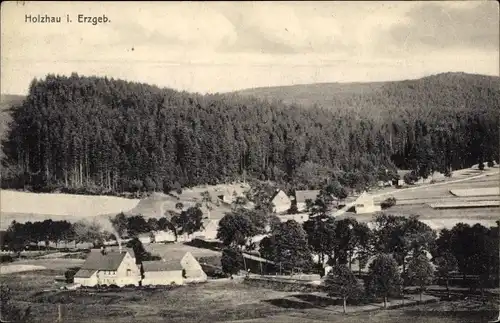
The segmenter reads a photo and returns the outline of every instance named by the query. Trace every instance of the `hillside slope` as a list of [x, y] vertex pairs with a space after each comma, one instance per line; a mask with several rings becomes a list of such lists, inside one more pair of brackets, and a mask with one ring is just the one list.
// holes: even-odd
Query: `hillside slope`
[[[2, 94], [0, 97], [0, 140], [2, 139], [7, 131], [8, 127], [8, 123], [10, 122], [11, 118], [11, 113], [10, 109], [14, 106], [21, 104], [25, 97], [20, 95], [6, 95]], [[3, 156], [3, 148], [0, 152], [0, 158], [4, 157]]]
[[467, 108], [469, 104], [476, 104], [479, 109], [482, 105], [491, 104], [487, 99], [493, 92], [497, 92], [500, 87], [500, 77], [462, 73], [443, 73], [413, 80], [364, 83], [322, 83], [248, 89], [232, 92], [239, 95], [250, 96], [270, 100], [280, 100], [287, 104], [297, 104], [305, 106], [315, 105], [331, 109], [346, 108], [374, 111], [385, 111], [406, 109], [417, 107], [462, 109]]
[[[373, 83], [321, 84], [249, 90], [230, 94], [202, 95], [159, 88], [151, 85], [73, 73], [70, 77], [51, 75], [32, 84], [26, 100], [12, 115], [13, 122], [8, 141], [3, 146], [8, 166], [2, 174], [2, 187], [46, 192], [61, 189], [102, 194], [143, 191], [170, 191], [173, 187], [238, 182], [246, 178], [268, 180], [316, 190], [326, 179], [334, 177], [343, 185], [355, 189], [362, 189], [387, 175], [386, 169], [413, 169], [423, 178], [432, 169], [443, 172], [495, 159], [498, 155], [498, 113], [500, 106], [500, 78], [460, 73], [446, 73], [409, 81]], [[324, 109], [306, 109], [278, 102], [274, 99], [320, 105]], [[261, 95], [272, 102], [247, 95]]]

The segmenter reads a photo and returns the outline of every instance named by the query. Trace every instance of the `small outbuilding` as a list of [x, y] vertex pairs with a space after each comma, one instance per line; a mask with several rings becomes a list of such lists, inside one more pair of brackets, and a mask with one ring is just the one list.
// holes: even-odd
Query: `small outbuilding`
[[365, 192], [359, 196], [354, 205], [354, 209], [356, 214], [363, 214], [372, 213], [376, 212], [381, 211], [381, 206], [374, 203], [374, 200], [372, 196], [370, 196]]

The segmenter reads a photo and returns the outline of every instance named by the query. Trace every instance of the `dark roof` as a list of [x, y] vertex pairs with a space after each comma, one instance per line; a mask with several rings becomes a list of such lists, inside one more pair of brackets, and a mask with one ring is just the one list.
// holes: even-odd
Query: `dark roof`
[[77, 278], [90, 278], [97, 270], [80, 269], [75, 275], [74, 277]]
[[126, 251], [122, 251], [121, 253], [117, 251], [107, 251], [103, 254], [100, 249], [92, 249], [82, 266], [81, 269], [92, 270], [105, 270], [112, 271], [117, 270], [126, 255]]
[[160, 260], [162, 261], [143, 261], [142, 264], [144, 272], [150, 272], [169, 271], [178, 271], [183, 269], [181, 265], [180, 261], [166, 261]]
[[[132, 258], [136, 258], [135, 255], [134, 250], [132, 248], [126, 247], [122, 247], [122, 251], [127, 251], [130, 255]], [[106, 247], [106, 250], [110, 252], [119, 252], [119, 248], [118, 246], [114, 246], [112, 247]]]
[[295, 192], [296, 200], [297, 203], [304, 203], [309, 199], [313, 201], [314, 202], [320, 192], [319, 190], [304, 190], [302, 191], [297, 191]]

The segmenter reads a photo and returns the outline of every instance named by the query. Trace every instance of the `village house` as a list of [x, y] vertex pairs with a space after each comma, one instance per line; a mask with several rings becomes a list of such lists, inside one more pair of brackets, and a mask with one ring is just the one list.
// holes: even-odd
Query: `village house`
[[154, 238], [154, 233], [153, 235], [150, 233], [141, 233], [143, 234], [139, 234], [138, 237], [139, 241], [143, 244], [148, 244], [152, 243]]
[[374, 203], [374, 200], [372, 196], [370, 196], [365, 192], [364, 191], [357, 199], [354, 205], [354, 210], [356, 214], [363, 214], [372, 213], [376, 212], [381, 211], [381, 206]]
[[207, 281], [208, 278], [206, 274], [203, 270], [201, 266], [194, 256], [189, 252], [187, 252], [180, 261], [183, 271], [184, 283], [203, 282]]
[[396, 187], [402, 187], [404, 184], [404, 180], [402, 179], [396, 179], [392, 180], [392, 185]]
[[129, 249], [109, 250], [103, 248], [101, 249], [92, 249], [85, 261], [74, 277], [74, 283], [83, 286], [93, 287], [99, 285], [116, 285], [121, 287], [127, 285], [139, 286], [141, 278], [140, 269], [136, 264], [135, 254]]
[[174, 242], [175, 240], [175, 234], [171, 231], [166, 231], [161, 230], [157, 231], [154, 231], [153, 233], [154, 237], [154, 241], [157, 243], [166, 242]]
[[296, 204], [298, 212], [302, 212], [306, 210], [307, 208], [306, 201], [310, 199], [313, 203], [315, 201], [320, 192], [319, 190], [304, 190], [302, 191], [297, 191], [295, 192], [295, 196]]
[[218, 226], [219, 220], [204, 220], [203, 223], [203, 229], [200, 231], [193, 234], [193, 238], [197, 237], [202, 238], [206, 240], [215, 240], [217, 235]]
[[230, 204], [234, 202], [234, 201], [238, 195], [234, 190], [228, 189], [219, 189], [221, 190], [216, 190], [215, 194], [216, 194], [218, 200], [226, 204]]
[[271, 202], [273, 206], [273, 211], [276, 213], [283, 213], [289, 210], [291, 206], [292, 202], [285, 192], [281, 191], [283, 190], [278, 190], [273, 197], [271, 201]]
[[303, 223], [309, 220], [309, 214], [307, 213], [297, 213], [293, 214], [288, 214], [278, 215], [278, 217], [281, 221], [282, 222], [286, 222], [290, 220], [293, 220], [299, 223]]

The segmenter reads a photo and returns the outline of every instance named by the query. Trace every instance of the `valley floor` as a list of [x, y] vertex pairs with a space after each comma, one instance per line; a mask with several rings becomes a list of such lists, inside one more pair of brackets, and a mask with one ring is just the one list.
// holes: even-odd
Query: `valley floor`
[[401, 308], [344, 314], [327, 306], [306, 300], [298, 292], [283, 292], [249, 286], [241, 282], [227, 280], [217, 283], [209, 283], [171, 288], [94, 291], [60, 291], [53, 288], [54, 271], [41, 271], [21, 274], [2, 275], [2, 282], [14, 290], [13, 299], [20, 304], [31, 306], [34, 316], [34, 322], [42, 323], [55, 321], [58, 314], [58, 304], [62, 304], [64, 323], [105, 323], [118, 321], [127, 323], [182, 322], [281, 322], [285, 323], [294, 322], [316, 323], [323, 322], [389, 322], [401, 322], [405, 320], [415, 320], [426, 323], [486, 322], [497, 315], [496, 305], [475, 300], [442, 302]]

